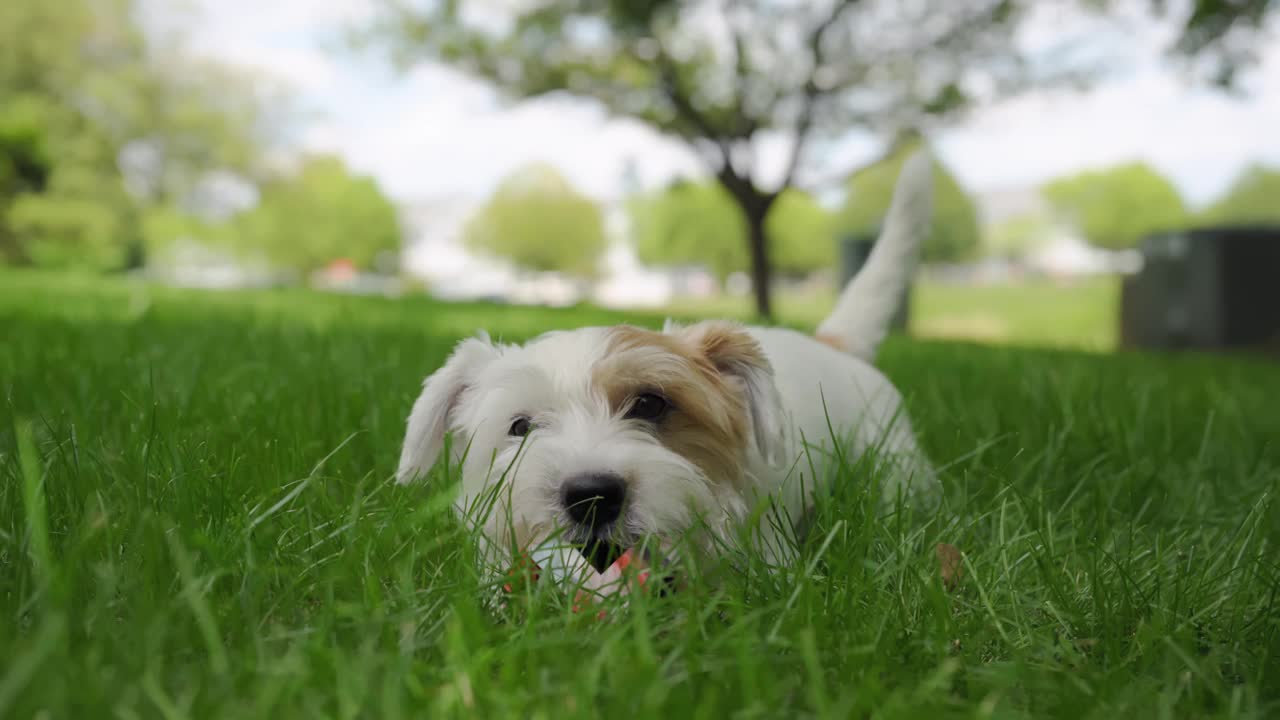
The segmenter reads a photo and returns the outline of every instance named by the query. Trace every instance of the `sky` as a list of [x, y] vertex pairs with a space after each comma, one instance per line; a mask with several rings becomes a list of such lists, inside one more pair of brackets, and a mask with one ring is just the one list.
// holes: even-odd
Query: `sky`
[[[530, 162], [552, 162], [582, 191], [605, 201], [623, 193], [625, 168], [632, 166], [644, 187], [653, 187], [672, 178], [700, 174], [703, 168], [689, 150], [632, 121], [610, 118], [588, 101], [548, 100], [515, 104], [504, 102], [482, 84], [437, 64], [423, 64], [399, 74], [376, 58], [340, 47], [333, 29], [368, 18], [375, 0], [194, 0], [194, 19], [185, 42], [194, 52], [257, 69], [286, 83], [310, 112], [292, 140], [303, 149], [337, 153], [359, 172], [372, 175], [396, 201], [414, 203], [446, 198], [483, 198], [506, 174]], [[1123, 36], [1099, 37], [1098, 44], [1124, 57], [1123, 71], [1086, 93], [1036, 91], [974, 113], [962, 123], [935, 136], [935, 151], [971, 192], [986, 193], [1024, 189], [1065, 174], [1136, 160], [1147, 161], [1169, 176], [1193, 206], [1208, 203], [1250, 162], [1280, 163], [1280, 43], [1264, 48], [1261, 66], [1246, 79], [1247, 95], [1234, 98], [1185, 82], [1158, 53], [1168, 29], [1144, 25]], [[855, 131], [826, 147], [835, 168], [871, 158], [879, 148], [876, 139]], [[766, 138], [757, 154], [762, 168], [779, 176], [786, 146], [779, 138]], [[1070, 23], [1059, 16], [1028, 30], [1032, 41], [1049, 39]]]

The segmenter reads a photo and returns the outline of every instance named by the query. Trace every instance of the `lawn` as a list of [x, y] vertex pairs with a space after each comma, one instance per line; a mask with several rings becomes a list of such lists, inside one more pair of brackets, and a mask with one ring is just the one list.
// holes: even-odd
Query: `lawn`
[[[841, 490], [824, 504], [800, 565], [784, 577], [744, 571], [596, 622], [547, 593], [519, 597], [505, 613], [487, 612], [467, 556], [469, 544], [447, 510], [448, 478], [405, 488], [391, 484], [406, 415], [422, 376], [442, 360], [457, 337], [483, 325], [507, 339], [623, 316], [589, 309], [545, 310], [329, 296], [296, 291], [209, 294], [102, 281], [0, 273], [0, 617], [0, 718], [405, 717], [1275, 717], [1280, 711], [1280, 566], [1275, 559], [1280, 533], [1280, 368], [1248, 358], [1174, 357], [1021, 349], [893, 338], [882, 363], [904, 390], [929, 452], [943, 469], [947, 502], [933, 515], [875, 511], [867, 502], [858, 465], [841, 470]], [[943, 589], [933, 548], [942, 541], [964, 551], [966, 576], [954, 593]]]
[[[976, 286], [922, 279], [913, 288], [909, 326], [912, 335], [925, 338], [978, 341], [986, 343], [1104, 351], [1114, 349], [1118, 338], [1119, 278], [1107, 277], [1057, 282], [1045, 280], [998, 282]], [[813, 326], [822, 320], [834, 302], [833, 293], [785, 291], [778, 292], [776, 312], [782, 321], [792, 325]], [[673, 302], [671, 312], [696, 315], [714, 314], [742, 318], [752, 317], [753, 309], [750, 298], [726, 296], [714, 299], [683, 299]]]

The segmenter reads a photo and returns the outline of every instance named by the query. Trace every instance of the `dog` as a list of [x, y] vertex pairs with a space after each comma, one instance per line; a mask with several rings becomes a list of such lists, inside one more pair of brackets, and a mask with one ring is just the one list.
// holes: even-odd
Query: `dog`
[[922, 150], [904, 163], [881, 234], [868, 259], [812, 336], [785, 328], [748, 326], [717, 320], [685, 325], [668, 322], [661, 332], [624, 325], [549, 332], [522, 345], [496, 344], [484, 334], [460, 341], [442, 367], [427, 377], [408, 417], [396, 481], [405, 484], [426, 475], [443, 453], [462, 478], [455, 509], [477, 527], [489, 560], [560, 536], [579, 546], [597, 570], [643, 537], [674, 541], [696, 533], [699, 547], [738, 540], [744, 528], [770, 565], [792, 562], [784, 533], [802, 527], [832, 473], [824, 472], [836, 456], [855, 459], [873, 451], [884, 463], [883, 497], [932, 498], [938, 491], [938, 479], [903, 411], [901, 394], [873, 363], [915, 267], [932, 216], [932, 163]]

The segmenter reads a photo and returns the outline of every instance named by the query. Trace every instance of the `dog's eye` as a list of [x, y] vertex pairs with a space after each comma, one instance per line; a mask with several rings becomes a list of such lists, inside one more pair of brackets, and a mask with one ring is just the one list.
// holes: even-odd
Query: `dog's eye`
[[636, 419], [652, 421], [660, 419], [669, 409], [669, 405], [666, 399], [659, 395], [651, 393], [645, 393], [636, 397], [626, 415], [627, 419]]
[[509, 436], [524, 437], [529, 433], [532, 427], [531, 422], [527, 417], [517, 417], [512, 423], [509, 429]]

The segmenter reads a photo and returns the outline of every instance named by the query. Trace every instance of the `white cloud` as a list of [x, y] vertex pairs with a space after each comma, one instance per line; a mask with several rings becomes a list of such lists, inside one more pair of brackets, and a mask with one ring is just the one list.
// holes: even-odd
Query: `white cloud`
[[324, 56], [304, 48], [274, 47], [257, 46], [241, 42], [220, 47], [217, 54], [229, 62], [239, 66], [258, 69], [288, 83], [290, 88], [305, 95], [320, 94], [330, 91], [338, 81], [339, 69]]
[[1244, 164], [1259, 160], [1280, 163], [1280, 145], [1275, 142], [1275, 128], [1280, 121], [1280, 53], [1273, 52], [1258, 74], [1264, 80], [1247, 99], [1233, 99], [1210, 90], [1191, 88], [1154, 63], [1125, 79], [1084, 94], [1036, 93], [979, 114], [970, 123], [946, 134], [939, 150], [967, 185], [983, 189], [1040, 183], [1062, 174], [1134, 160], [1147, 161], [1169, 174], [1192, 203], [1204, 203], [1227, 185]]
[[182, 28], [190, 37], [192, 49], [238, 65], [256, 68], [289, 82], [302, 94], [319, 95], [333, 90], [344, 70], [328, 50], [337, 45], [339, 32], [345, 26], [359, 23], [371, 17], [376, 9], [376, 0], [327, 0], [321, 3], [310, 0], [196, 0], [193, 11], [187, 18], [195, 26]]
[[602, 199], [619, 194], [626, 164], [633, 161], [643, 183], [654, 184], [682, 171], [695, 173], [698, 169], [691, 155], [682, 147], [658, 137], [648, 129], [631, 122], [610, 119], [591, 105], [576, 101], [546, 99], [513, 107], [465, 101], [472, 91], [449, 92], [456, 80], [438, 85], [442, 92], [428, 93], [402, 113], [357, 135], [342, 137], [342, 148], [356, 166], [383, 178], [386, 189], [399, 197], [460, 193], [476, 195], [487, 193], [499, 179], [523, 165], [544, 162], [556, 166], [580, 189]]

